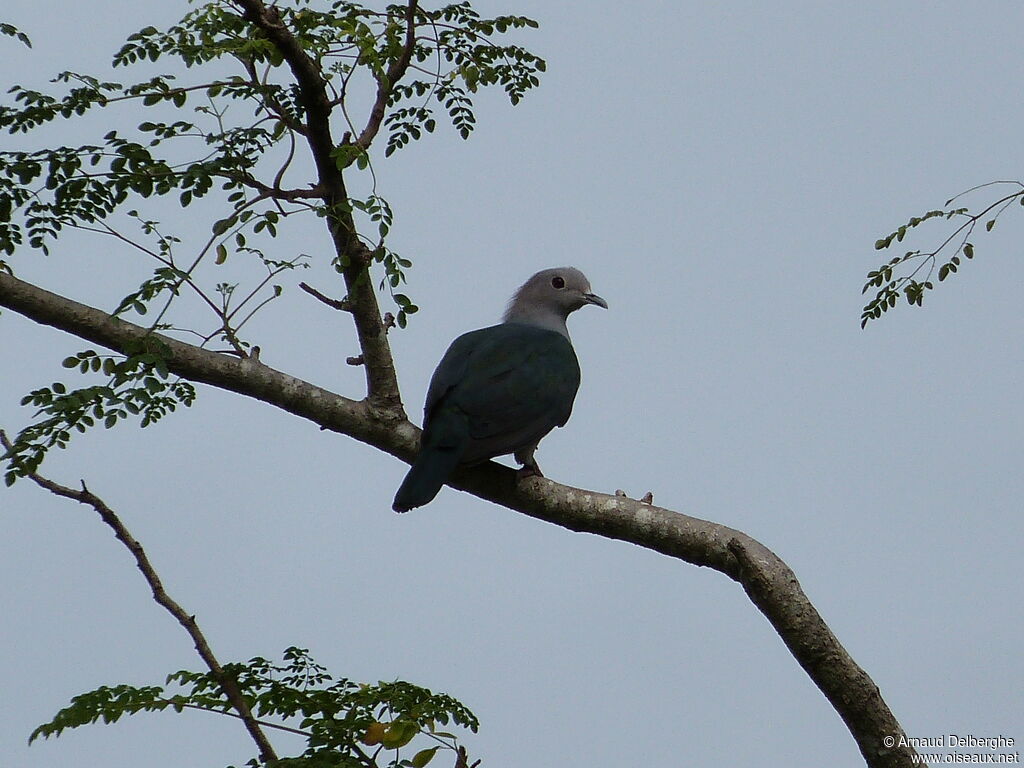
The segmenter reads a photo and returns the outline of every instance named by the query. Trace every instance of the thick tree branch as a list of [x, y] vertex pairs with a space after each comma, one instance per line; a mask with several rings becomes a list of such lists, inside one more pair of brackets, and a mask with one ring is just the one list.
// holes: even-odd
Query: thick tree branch
[[[373, 446], [384, 442], [396, 422], [400, 422], [391, 411], [377, 409], [367, 401], [351, 400], [271, 368], [252, 358], [238, 358], [203, 349], [151, 331], [83, 304], [59, 296], [5, 274], [0, 274], [0, 304], [40, 323], [55, 327], [110, 349], [120, 351], [146, 337], [156, 338], [166, 345], [169, 353], [168, 366], [175, 373], [193, 381], [209, 384], [275, 405], [327, 428], [348, 434]], [[415, 446], [416, 430], [409, 424], [408, 434], [409, 446]]]
[[[131, 553], [137, 565], [150, 587], [155, 601], [169, 612], [189, 634], [199, 655], [206, 664], [258, 748], [262, 762], [272, 766], [278, 759], [276, 753], [261, 727], [261, 723], [255, 719], [235, 679], [226, 672], [215, 656], [193, 615], [189, 614], [174, 600], [166, 592], [159, 576], [153, 567], [141, 544], [134, 538], [113, 510], [101, 499], [88, 490], [83, 481], [81, 491], [61, 485], [33, 472], [29, 476], [37, 485], [57, 495], [91, 506]], [[13, 447], [4, 432], [0, 429], [0, 443], [7, 451]]]
[[[871, 679], [851, 658], [804, 593], [790, 568], [768, 548], [737, 530], [634, 500], [564, 486], [542, 477], [517, 482], [515, 471], [492, 462], [456, 474], [450, 485], [519, 512], [574, 531], [591, 533], [632, 543], [693, 564], [714, 568], [740, 583], [850, 729], [868, 765], [874, 768], [904, 768], [913, 765], [911, 747], [885, 747], [885, 736], [898, 737], [903, 732]], [[375, 408], [370, 401], [356, 402], [253, 361], [232, 359], [159, 335], [169, 350], [168, 368], [183, 377], [253, 397], [368, 444], [410, 463], [415, 453], [420, 431], [391, 409]], [[35, 320], [119, 351], [149, 332], [142, 328], [0, 273], [0, 304]]]
[[372, 256], [358, 238], [343, 176], [333, 156], [335, 145], [331, 132], [330, 117], [333, 108], [319, 64], [309, 56], [284, 23], [280, 11], [260, 0], [234, 0], [235, 5], [242, 9], [244, 19], [254, 24], [280, 51], [298, 84], [306, 119], [304, 134], [317, 170], [319, 188], [329, 215], [327, 219], [335, 249], [343, 267], [343, 274], [365, 366], [368, 400], [378, 408], [393, 410], [398, 417], [405, 418], [389, 345], [369, 272]]

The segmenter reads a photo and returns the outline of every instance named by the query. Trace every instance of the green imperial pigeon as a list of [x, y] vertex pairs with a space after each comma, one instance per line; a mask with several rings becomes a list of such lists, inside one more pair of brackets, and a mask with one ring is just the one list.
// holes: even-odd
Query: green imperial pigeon
[[473, 465], [501, 455], [513, 454], [525, 475], [542, 473], [532, 455], [541, 439], [555, 427], [562, 427], [568, 421], [580, 380], [579, 365], [567, 331], [566, 316], [588, 303], [607, 309], [606, 301], [592, 292], [588, 279], [572, 266], [543, 270], [532, 276], [512, 297], [501, 324], [473, 331], [458, 337], [447, 350], [431, 379], [424, 408], [424, 428], [417, 457], [394, 498], [393, 509], [399, 513], [430, 503], [456, 467]]

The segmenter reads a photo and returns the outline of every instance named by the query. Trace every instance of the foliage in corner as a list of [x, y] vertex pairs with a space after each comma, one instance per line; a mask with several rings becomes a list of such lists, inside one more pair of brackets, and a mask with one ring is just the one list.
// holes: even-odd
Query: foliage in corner
[[30, 38], [16, 27], [8, 23], [4, 23], [0, 22], [0, 34], [15, 38], [25, 45], [26, 47], [31, 48], [32, 44]]
[[[200, 346], [221, 342], [226, 353], [246, 358], [256, 343], [242, 334], [249, 320], [297, 282], [292, 271], [318, 263], [315, 258], [290, 251], [280, 238], [298, 220], [321, 219], [327, 264], [343, 277], [347, 292], [368, 278], [370, 268], [382, 271], [378, 283], [394, 303], [397, 326], [404, 327], [419, 307], [400, 288], [412, 263], [388, 246], [395, 213], [378, 190], [374, 162], [410, 145], [446, 119], [466, 139], [477, 125], [472, 96], [484, 87], [500, 88], [513, 105], [538, 84], [545, 61], [507, 38], [510, 33], [538, 26], [534, 20], [516, 14], [482, 18], [467, 1], [426, 8], [416, 0], [376, 8], [342, 0], [284, 0], [274, 4], [245, 0], [202, 2], [166, 31], [149, 25], [131, 36], [113, 56], [112, 69], [139, 73], [129, 82], [70, 71], [58, 73], [51, 93], [8, 83], [11, 103], [0, 104], [0, 129], [12, 136], [0, 154], [0, 269], [11, 271], [25, 252], [54, 256], [81, 252], [79, 239], [65, 246], [69, 231], [104, 240], [108, 246], [138, 258], [142, 270], [110, 269], [101, 277], [124, 297], [111, 312], [147, 315], [150, 329], [185, 335]], [[87, 350], [70, 366], [109, 378], [77, 389], [59, 381], [30, 393], [23, 403], [37, 406], [36, 422], [20, 433], [6, 459], [8, 484], [36, 469], [49, 447], [64, 447], [73, 434], [99, 423], [111, 426], [139, 413], [143, 426], [195, 397], [188, 383], [167, 382], [158, 356], [102, 359]], [[101, 128], [73, 126], [83, 138], [70, 147], [32, 144], [49, 124], [103, 111]], [[0, 23], [0, 33], [30, 43], [17, 28]]]
[[[479, 727], [475, 715], [454, 698], [402, 681], [361, 684], [345, 679], [334, 679], [303, 648], [291, 647], [284, 651], [282, 665], [257, 657], [244, 664], [225, 664], [224, 671], [238, 681], [239, 689], [262, 726], [306, 737], [306, 747], [300, 754], [277, 761], [282, 768], [424, 768], [439, 751], [451, 751], [466, 766], [466, 750], [448, 729], [449, 724], [475, 733]], [[166, 686], [105, 686], [77, 696], [49, 722], [34, 729], [29, 741], [61, 735], [64, 731], [99, 722], [114, 723], [124, 716], [145, 712], [192, 709], [231, 715], [232, 707], [212, 673], [180, 671], [167, 676]], [[261, 762], [253, 757], [246, 764], [255, 768]]]
[[22, 398], [21, 404], [36, 406], [37, 421], [24, 428], [16, 437], [11, 448], [0, 457], [10, 463], [4, 475], [4, 483], [9, 487], [20, 477], [27, 477], [36, 471], [51, 448], [65, 448], [71, 439], [72, 430], [82, 433], [99, 423], [109, 429], [128, 417], [138, 417], [140, 426], [146, 427], [177, 409], [178, 405], [191, 406], [196, 394], [192, 384], [169, 373], [162, 344], [150, 336], [127, 355], [101, 355], [93, 350], [86, 350], [63, 360], [63, 366], [102, 377], [103, 382], [69, 391], [65, 384], [58, 382], [34, 390]]
[[[940, 283], [957, 273], [964, 260], [974, 259], [975, 248], [972, 238], [978, 224], [984, 220], [985, 232], [990, 232], [998, 219], [1015, 201], [1024, 206], [1024, 183], [1016, 181], [996, 181], [971, 188], [946, 201], [943, 209], [932, 210], [913, 218], [890, 234], [876, 241], [875, 250], [884, 250], [903, 242], [908, 233], [927, 222], [953, 222], [953, 230], [945, 227], [938, 245], [930, 250], [910, 250], [889, 260], [867, 274], [867, 281], [862, 288], [862, 295], [874, 288], [877, 292], [862, 309], [861, 328], [897, 305], [901, 293], [909, 305], [922, 306], [925, 291], [934, 289], [933, 275]], [[974, 214], [969, 207], [949, 208], [953, 203], [971, 193], [994, 188], [1004, 192], [1008, 186], [1009, 191], [988, 202]]]

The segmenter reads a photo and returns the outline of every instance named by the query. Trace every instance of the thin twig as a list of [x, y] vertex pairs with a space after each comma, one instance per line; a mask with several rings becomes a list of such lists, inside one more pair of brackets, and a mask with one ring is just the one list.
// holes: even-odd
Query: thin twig
[[[306, 737], [311, 737], [313, 733], [277, 723], [271, 722], [256, 718], [252, 718], [254, 722], [262, 727], [268, 728]], [[175, 706], [225, 715], [239, 719], [242, 719], [238, 713], [199, 705], [195, 704], [170, 700], [164, 700]]]
[[409, 0], [406, 13], [406, 39], [401, 55], [389, 67], [387, 71], [378, 81], [378, 88], [376, 98], [366, 125], [354, 143], [364, 150], [368, 149], [379, 129], [384, 117], [388, 101], [395, 85], [404, 75], [410, 63], [415, 47], [416, 40], [415, 31], [416, 27], [415, 23], [417, 7], [417, 0]]
[[299, 287], [304, 291], [316, 298], [323, 303], [339, 311], [351, 311], [351, 304], [347, 298], [339, 300], [329, 298], [311, 286], [304, 282], [300, 282]]
[[[150, 562], [142, 546], [131, 534], [116, 514], [104, 501], [88, 490], [83, 480], [81, 491], [58, 484], [32, 471], [26, 476], [41, 487], [57, 495], [91, 506], [131, 553], [151, 589], [155, 601], [169, 612], [190, 635], [197, 651], [221, 687], [226, 697], [242, 721], [259, 750], [262, 761], [272, 765], [278, 758], [271, 744], [253, 715], [235, 679], [226, 672], [213, 653], [194, 616], [187, 612], [167, 594], [160, 578]], [[0, 429], [0, 443], [9, 452], [13, 447], [5, 433]]]
[[946, 201], [946, 206], [948, 206], [958, 199], [977, 190], [991, 186], [1009, 184], [1015, 185], [1024, 188], [1024, 183], [1016, 180], [996, 180], [976, 185], [963, 191]]

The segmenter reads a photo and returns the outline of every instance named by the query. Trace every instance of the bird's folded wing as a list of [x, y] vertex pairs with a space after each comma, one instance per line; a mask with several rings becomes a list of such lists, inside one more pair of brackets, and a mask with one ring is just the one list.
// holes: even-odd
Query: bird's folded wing
[[539, 439], [554, 427], [563, 425], [569, 418], [580, 379], [579, 366], [570, 342], [560, 334], [547, 330], [512, 324], [504, 324], [471, 332], [456, 339], [446, 353], [432, 379], [425, 409], [427, 422], [436, 408], [454, 408], [466, 415], [471, 439], [478, 444], [470, 453], [497, 455], [510, 452]]

